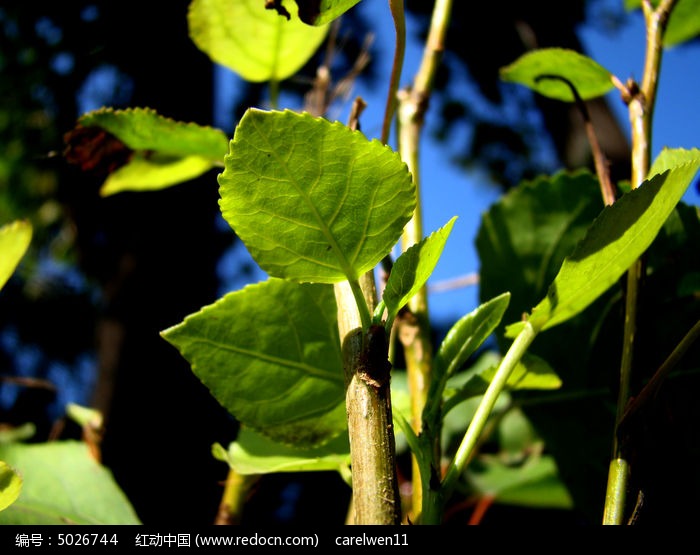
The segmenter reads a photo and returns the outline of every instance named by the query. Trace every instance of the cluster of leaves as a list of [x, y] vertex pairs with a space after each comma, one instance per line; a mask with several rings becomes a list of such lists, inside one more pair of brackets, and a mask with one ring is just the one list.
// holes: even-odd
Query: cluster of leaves
[[[213, 452], [240, 474], [336, 469], [345, 477], [350, 473], [343, 371], [334, 284], [346, 281], [354, 292], [364, 329], [376, 323], [390, 330], [399, 311], [429, 279], [455, 222], [455, 218], [397, 258], [377, 309], [371, 313], [359, 290], [358, 279], [391, 253], [419, 200], [405, 163], [389, 147], [341, 124], [289, 111], [249, 109], [241, 119], [230, 142], [221, 130], [167, 119], [148, 107], [125, 110], [104, 109], [81, 116], [79, 126], [110, 134], [132, 152], [124, 164], [106, 179], [101, 194], [160, 189], [186, 181], [224, 163], [219, 179], [221, 214], [270, 278], [228, 294], [161, 333], [183, 355], [215, 398], [243, 425], [237, 440], [227, 448], [216, 445]], [[536, 335], [577, 317], [614, 286], [630, 265], [651, 246], [700, 167], [700, 151], [666, 150], [658, 157], [645, 182], [604, 210], [596, 200], [597, 180], [591, 173], [559, 174], [527, 183], [500, 201], [485, 215], [478, 239], [484, 274], [483, 304], [457, 322], [437, 349], [422, 435], [413, 434], [401, 405], [407, 395], [398, 372], [392, 378], [396, 420], [417, 460], [426, 492], [434, 467], [456, 447], [453, 442], [480, 411], [492, 411], [498, 397], [503, 450], [530, 454], [513, 462], [485, 455], [476, 468], [457, 467], [470, 489], [508, 502], [570, 507], [573, 502], [558, 476], [555, 460], [534, 448], [542, 443], [522, 412], [513, 408], [505, 391], [558, 389], [563, 383], [546, 360], [525, 352]], [[192, 41], [212, 59], [251, 81], [278, 81], [293, 75], [324, 41], [329, 22], [356, 4], [357, 0], [313, 2], [311, 27], [276, 2], [267, 11], [260, 1], [193, 0], [188, 17]], [[572, 102], [571, 88], [556, 80], [539, 80], [542, 74], [565, 77], [585, 100], [601, 96], [613, 88], [610, 73], [588, 58], [564, 49], [545, 49], [528, 54], [502, 70], [502, 76], [552, 98]], [[28, 521], [21, 515], [37, 501], [30, 492], [19, 497], [22, 477], [3, 462], [2, 479], [0, 521]], [[0, 286], [10, 276], [30, 242], [31, 230], [16, 222], [0, 232]], [[73, 521], [137, 521], [126, 501], [117, 501], [121, 514], [84, 516], [54, 506], [49, 515]], [[22, 449], [41, 449], [9, 444], [0, 456], [40, 485], [42, 474], [22, 458]], [[479, 349], [504, 321], [512, 321], [501, 338], [505, 357], [487, 353], [465, 371]], [[512, 215], [525, 207], [538, 232], [522, 233], [528, 226]], [[528, 297], [523, 318], [513, 318], [511, 299]], [[99, 474], [101, 492], [114, 486], [95, 461], [89, 472]], [[445, 440], [437, 462], [433, 448], [437, 437]], [[256, 40], [239, 41], [243, 29]], [[44, 448], [81, 449], [77, 444]]]

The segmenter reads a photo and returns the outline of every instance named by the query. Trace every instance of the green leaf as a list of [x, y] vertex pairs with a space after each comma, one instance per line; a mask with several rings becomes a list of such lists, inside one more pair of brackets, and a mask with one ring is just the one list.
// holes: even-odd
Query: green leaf
[[[513, 370], [506, 383], [506, 387], [511, 390], [549, 390], [558, 389], [562, 386], [562, 381], [547, 362], [543, 359], [527, 352]], [[480, 377], [490, 383], [495, 375], [497, 368], [492, 367], [480, 374]]]
[[507, 465], [494, 456], [482, 456], [479, 460], [480, 471], [469, 470], [466, 474], [471, 485], [483, 495], [495, 498], [496, 502], [531, 507], [568, 509], [573, 507], [573, 501], [567, 489], [560, 479], [556, 463], [553, 457], [544, 455], [535, 455], [528, 457], [525, 463], [518, 465]]
[[509, 65], [500, 69], [500, 76], [505, 81], [519, 83], [526, 86], [543, 95], [558, 100], [570, 102], [574, 101], [574, 96], [569, 86], [559, 79], [545, 78], [543, 76], [557, 76], [568, 80], [576, 89], [582, 99], [586, 100], [605, 95], [614, 87], [610, 72], [593, 60], [575, 51], [559, 48], [543, 48], [526, 53]]
[[183, 322], [162, 332], [162, 336], [177, 348], [190, 363], [195, 374], [210, 390], [219, 403], [241, 422], [276, 441], [297, 446], [311, 446], [324, 442], [347, 428], [344, 399], [344, 381], [336, 316], [337, 310], [332, 286], [316, 284], [298, 284], [272, 278], [267, 281], [228, 294], [216, 302], [185, 318]]
[[512, 460], [522, 457], [524, 455], [542, 447], [543, 441], [538, 435], [533, 425], [522, 410], [516, 406], [514, 406], [506, 412], [500, 420], [498, 427], [498, 442], [502, 455], [506, 455]]
[[23, 481], [21, 476], [9, 465], [0, 459], [0, 512], [4, 510], [14, 503], [19, 496], [22, 488]]
[[639, 256], [648, 248], [679, 201], [700, 167], [700, 156], [694, 156], [691, 162], [678, 166], [654, 176], [604, 210], [590, 227], [587, 234], [570, 256], [565, 259], [546, 296], [533, 310], [529, 320], [536, 329], [544, 330], [567, 320], [587, 307], [619, 279]]
[[398, 155], [377, 140], [369, 141], [362, 134], [343, 125], [305, 114], [249, 109], [239, 123], [225, 161], [225, 171], [219, 176], [221, 213], [244, 243], [255, 260], [269, 275], [299, 281], [330, 283], [346, 280], [353, 281], [378, 264], [397, 242], [415, 207], [415, 188], [407, 168]]
[[[674, 7], [670, 17], [664, 34], [663, 41], [665, 47], [671, 47], [690, 40], [694, 38], [700, 34], [700, 0], [678, 0]], [[625, 0], [624, 4], [627, 10], [633, 10], [641, 7], [641, 0]], [[659, 2], [658, 0], [652, 0], [652, 5], [657, 6]]]
[[30, 245], [33, 232], [31, 224], [27, 221], [17, 220], [0, 227], [0, 290], [4, 286], [11, 276]]
[[[266, 10], [264, 0], [193, 0], [190, 4], [188, 14], [189, 34], [196, 46], [214, 62], [230, 69], [246, 80], [254, 82], [280, 81], [293, 75], [311, 58], [325, 38], [329, 28], [327, 24], [315, 27], [304, 24], [293, 10], [288, 10], [291, 16], [289, 20], [272, 9]], [[290, 5], [288, 0], [283, 5]]]
[[448, 332], [440, 345], [434, 360], [434, 370], [435, 379], [452, 376], [482, 344], [493, 332], [500, 322], [510, 302], [511, 293], [504, 293], [482, 304], [473, 311], [456, 322]]
[[361, 0], [295, 0], [298, 7], [298, 14], [301, 20], [305, 23], [318, 26], [329, 23], [340, 16], [351, 8]]
[[700, 149], [696, 148], [692, 149], [679, 149], [663, 148], [653, 163], [648, 173], [648, 178], [655, 176], [653, 175], [661, 174], [678, 166], [689, 163], [693, 163], [700, 159]]
[[20, 495], [12, 505], [0, 513], [0, 524], [90, 524], [94, 525], [141, 524], [128, 499], [115, 482], [110, 472], [91, 457], [87, 445], [77, 441], [55, 441], [50, 443], [28, 445], [18, 444], [0, 444], [0, 458], [15, 468], [22, 476], [24, 481]]
[[126, 191], [146, 191], [162, 189], [197, 177], [221, 163], [227, 150], [228, 139], [222, 130], [189, 123], [179, 122], [166, 118], [147, 108], [137, 108], [122, 110], [104, 108], [83, 115], [78, 122], [85, 127], [99, 127], [115, 136], [134, 152], [126, 164], [109, 175], [99, 193], [104, 196]]
[[183, 157], [190, 156], [198, 156], [214, 161], [220, 161], [227, 152], [228, 139], [224, 132], [215, 128], [177, 121], [159, 115], [155, 110], [147, 108], [131, 108], [124, 110], [115, 110], [108, 107], [84, 114], [78, 122], [86, 127], [96, 126], [101, 128], [115, 136], [130, 148], [136, 151], [151, 151], [166, 155]]
[[432, 273], [442, 253], [455, 221], [457, 217], [453, 217], [447, 224], [404, 252], [395, 262], [383, 293], [383, 299], [387, 308], [387, 322], [392, 322], [399, 311], [424, 285]]
[[216, 165], [210, 160], [197, 156], [178, 157], [136, 154], [127, 164], [110, 174], [101, 187], [100, 195], [105, 196], [125, 191], [150, 191], [159, 190], [198, 177]]
[[492, 298], [505, 290], [511, 292], [511, 301], [503, 318], [504, 323], [520, 320], [523, 313], [528, 313], [546, 295], [548, 287], [556, 276], [565, 257], [570, 254], [604, 206], [596, 177], [586, 170], [574, 172], [560, 172], [552, 176], [542, 176], [532, 181], [524, 182], [504, 195], [484, 214], [475, 240], [481, 263], [480, 296], [482, 300]]
[[20, 442], [31, 439], [36, 433], [36, 425], [31, 422], [27, 422], [18, 426], [10, 426], [0, 427], [0, 443]]
[[[548, 363], [539, 357], [526, 353], [516, 365], [506, 382], [506, 390], [549, 390], [561, 388], [562, 381]], [[458, 404], [469, 398], [480, 396], [484, 394], [495, 375], [497, 370], [497, 366], [491, 366], [477, 372], [467, 374], [468, 378], [465, 383], [456, 389], [450, 387], [443, 411], [446, 413]]]
[[236, 441], [230, 444], [226, 456], [226, 462], [238, 473], [243, 475], [275, 473], [280, 472], [325, 471], [340, 470], [350, 464], [350, 455], [349, 442], [347, 434], [341, 434], [321, 446], [300, 449], [279, 443], [244, 427], [239, 433]]

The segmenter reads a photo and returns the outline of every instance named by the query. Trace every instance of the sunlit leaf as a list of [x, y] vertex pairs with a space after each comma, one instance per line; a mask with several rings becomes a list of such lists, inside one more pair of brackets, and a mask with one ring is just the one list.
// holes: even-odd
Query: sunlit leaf
[[19, 497], [22, 487], [22, 477], [9, 465], [0, 459], [0, 512], [4, 510], [12, 504]]
[[[664, 46], [669, 47], [691, 40], [700, 34], [700, 0], [678, 0], [674, 7], [670, 17], [665, 31], [663, 40]], [[625, 0], [624, 4], [627, 10], [633, 10], [641, 7], [641, 0]], [[660, 0], [652, 0], [652, 5], [658, 6]]]
[[350, 459], [349, 441], [347, 434], [341, 434], [321, 446], [306, 448], [297, 448], [276, 442], [265, 436], [243, 427], [235, 442], [231, 443], [226, 454], [226, 462], [238, 473], [244, 475], [282, 472], [325, 471], [339, 470], [349, 465]]
[[100, 190], [101, 195], [106, 196], [125, 191], [150, 191], [162, 189], [198, 177], [216, 165], [211, 160], [198, 156], [177, 157], [153, 155], [147, 157], [137, 154], [127, 164], [109, 175]]
[[158, 114], [155, 110], [147, 108], [131, 108], [123, 110], [115, 110], [108, 107], [84, 114], [78, 122], [85, 127], [96, 126], [105, 130], [117, 137], [133, 150], [140, 151], [151, 151], [174, 156], [199, 156], [214, 161], [220, 161], [227, 152], [228, 139], [224, 132], [218, 129], [187, 122], [176, 121]]
[[[114, 165], [102, 187], [100, 193], [105, 196], [125, 191], [145, 191], [162, 189], [197, 177], [214, 167], [221, 164], [228, 148], [228, 138], [221, 130], [192, 123], [178, 122], [160, 115], [153, 110], [144, 108], [117, 110], [105, 108], [84, 114], [79, 120], [80, 130], [97, 128], [105, 131], [128, 147], [129, 157]], [[79, 162], [84, 167], [100, 164], [102, 160], [85, 160], [85, 151], [91, 156], [99, 156], [94, 151], [83, 148]]]
[[162, 336], [176, 347], [190, 363], [194, 372], [223, 406], [242, 423], [266, 435], [276, 441], [299, 446], [309, 446], [321, 443], [340, 433], [347, 427], [344, 400], [344, 381], [336, 316], [337, 310], [332, 287], [318, 284], [299, 284], [273, 278], [267, 281], [227, 294], [216, 302], [185, 318], [183, 322], [162, 332]]
[[19, 220], [3, 225], [0, 229], [0, 289], [4, 286], [11, 276], [30, 245], [33, 232], [31, 224], [27, 221]]
[[298, 13], [301, 20], [310, 25], [323, 25], [329, 23], [347, 11], [361, 0], [294, 0], [298, 6]]
[[504, 81], [520, 83], [547, 97], [569, 102], [575, 99], [570, 87], [560, 79], [550, 78], [554, 75], [565, 79], [575, 87], [581, 98], [585, 100], [604, 95], [614, 87], [610, 72], [593, 60], [575, 51], [561, 48], [545, 48], [528, 52], [509, 65], [500, 69], [500, 76]]
[[388, 310], [387, 320], [392, 321], [401, 309], [424, 285], [432, 273], [441, 255], [456, 219], [454, 216], [447, 224], [418, 243], [412, 246], [399, 256], [393, 266], [382, 296]]
[[504, 293], [484, 303], [468, 314], [459, 319], [448, 332], [439, 347], [434, 360], [434, 370], [435, 376], [440, 377], [444, 375], [448, 377], [455, 373], [482, 344], [487, 337], [495, 330], [507, 308], [510, 300], [510, 293]]
[[49, 443], [25, 445], [16, 443], [0, 445], [0, 457], [23, 475], [23, 485], [20, 495], [12, 505], [0, 513], [0, 524], [103, 524], [140, 524], [139, 519], [125, 495], [115, 482], [110, 471], [94, 460], [90, 455], [86, 444], [76, 441], [54, 441]]
[[570, 256], [565, 259], [545, 298], [534, 308], [529, 319], [536, 329], [546, 329], [565, 321], [583, 310], [619, 279], [632, 264], [649, 246], [683, 195], [700, 167], [700, 155], [696, 155], [691, 162], [672, 168], [661, 174], [655, 175], [636, 189], [626, 194], [612, 205], [605, 208], [589, 229], [587, 234]]
[[211, 60], [232, 70], [246, 80], [256, 82], [283, 80], [293, 75], [311, 58], [325, 38], [329, 28], [326, 24], [317, 27], [304, 24], [297, 15], [297, 10], [291, 9], [291, 0], [280, 2], [290, 15], [289, 19], [273, 9], [266, 10], [264, 0], [193, 0], [189, 5], [188, 20], [190, 37], [198, 48], [208, 55]]
[[663, 148], [653, 163], [648, 173], [648, 178], [687, 163], [693, 163], [700, 159], [700, 149], [696, 148], [691, 149]]
[[249, 109], [239, 123], [225, 161], [225, 170], [219, 177], [222, 214], [246, 246], [254, 259], [269, 275], [298, 281], [329, 283], [355, 279], [378, 264], [397, 242], [405, 225], [411, 218], [415, 204], [415, 188], [407, 168], [398, 155], [376, 140], [370, 141], [358, 131], [351, 131], [348, 127], [306, 114]]

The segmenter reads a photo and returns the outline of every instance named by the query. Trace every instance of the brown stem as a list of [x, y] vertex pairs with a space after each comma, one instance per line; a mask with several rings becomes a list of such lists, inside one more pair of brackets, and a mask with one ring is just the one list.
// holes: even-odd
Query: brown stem
[[535, 78], [535, 82], [545, 79], [552, 79], [564, 82], [570, 89], [574, 97], [575, 103], [582, 116], [585, 130], [591, 149], [604, 203], [607, 205], [612, 205], [616, 199], [615, 189], [610, 178], [609, 163], [599, 144], [587, 107], [577, 90], [574, 84], [568, 79], [560, 75], [548, 74], [542, 74]]
[[396, 110], [397, 100], [396, 96], [399, 86], [405, 52], [405, 33], [404, 0], [389, 0], [390, 9], [394, 23], [396, 39], [396, 43], [392, 68], [381, 135], [381, 143], [388, 144], [391, 125]]
[[245, 504], [249, 493], [254, 484], [259, 481], [259, 475], [241, 475], [231, 468], [228, 473], [224, 487], [224, 491], [214, 523], [216, 525], [240, 525]]

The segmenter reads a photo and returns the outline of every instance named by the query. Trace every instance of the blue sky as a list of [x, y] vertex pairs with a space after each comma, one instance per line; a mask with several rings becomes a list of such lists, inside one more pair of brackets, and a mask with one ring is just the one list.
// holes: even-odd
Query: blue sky
[[[424, 229], [426, 235], [442, 226], [455, 214], [458, 219], [429, 285], [433, 287], [452, 279], [479, 272], [474, 240], [482, 214], [499, 197], [498, 189], [490, 185], [486, 176], [460, 169], [447, 160], [445, 145], [431, 138], [431, 130], [436, 123], [434, 113], [429, 110], [422, 140], [420, 160]], [[700, 113], [697, 102], [700, 85], [700, 43], [667, 50], [664, 55], [654, 122], [652, 149], [655, 156], [664, 146], [689, 148], [700, 147]], [[629, 15], [623, 28], [614, 34], [607, 35], [598, 29], [586, 27], [579, 28], [579, 35], [589, 56], [613, 73], [623, 82], [629, 77], [641, 79], [644, 56], [644, 24], [641, 13], [637, 11]], [[375, 38], [378, 55], [371, 61], [377, 65], [377, 75], [390, 75], [393, 50], [393, 25], [386, 1], [365, 1], [354, 9], [364, 9], [377, 32]], [[433, 321], [454, 321], [478, 306], [478, 286], [472, 286], [445, 292], [430, 293], [429, 307]], [[369, 90], [358, 83], [350, 98], [360, 95], [369, 104], [362, 117], [362, 131], [371, 138], [379, 138], [386, 95], [386, 84]], [[423, 45], [411, 39], [417, 35], [409, 16], [407, 53], [401, 86], [409, 84], [418, 67]], [[629, 129], [626, 107], [615, 90], [609, 94], [610, 105], [625, 130]], [[683, 199], [690, 204], [700, 205], [697, 185], [693, 183]], [[228, 261], [233, 264], [247, 255], [237, 250]], [[341, 121], [346, 121], [347, 112], [331, 115]], [[299, 108], [282, 102], [280, 107]], [[229, 290], [242, 285], [229, 283]], [[390, 144], [395, 147], [393, 135]]]

